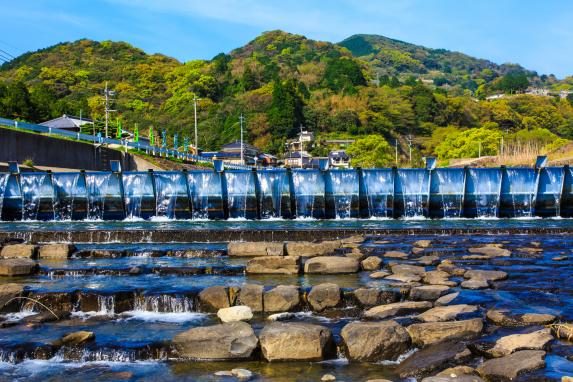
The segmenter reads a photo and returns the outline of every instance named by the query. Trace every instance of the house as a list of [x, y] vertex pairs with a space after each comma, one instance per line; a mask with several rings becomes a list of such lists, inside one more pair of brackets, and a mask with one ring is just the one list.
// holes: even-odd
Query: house
[[296, 139], [292, 139], [287, 142], [287, 150], [291, 152], [296, 151], [304, 151], [308, 147], [309, 143], [313, 141], [314, 137], [313, 133], [305, 130], [301, 130]]
[[78, 132], [81, 130], [89, 133], [94, 123], [91, 119], [72, 116], [64, 114], [63, 116], [47, 121], [40, 123], [41, 126], [46, 126], [55, 129], [59, 129]]
[[306, 152], [302, 151], [289, 152], [285, 157], [285, 166], [290, 167], [309, 167], [312, 161], [312, 156]]
[[345, 150], [338, 150], [334, 151], [331, 151], [328, 156], [329, 162], [331, 167], [336, 168], [350, 168], [350, 157], [346, 152]]
[[[243, 141], [243, 163], [241, 160], [241, 142], [238, 140], [222, 146], [220, 151], [216, 152], [204, 152], [200, 155], [206, 158], [223, 160], [225, 162], [235, 164], [250, 166], [255, 166], [261, 159], [261, 155], [266, 155], [262, 159], [264, 163], [273, 162], [272, 156], [268, 154], [263, 154], [260, 149]], [[276, 163], [276, 157], [274, 157], [274, 163]]]
[[265, 167], [275, 167], [277, 164], [277, 157], [270, 154], [264, 153], [262, 153], [258, 155], [257, 160], [257, 164], [258, 164]]

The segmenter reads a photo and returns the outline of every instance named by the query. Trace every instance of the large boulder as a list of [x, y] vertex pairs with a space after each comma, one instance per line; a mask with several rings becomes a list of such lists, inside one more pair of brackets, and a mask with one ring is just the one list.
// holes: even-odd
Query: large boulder
[[410, 298], [417, 301], [422, 300], [436, 300], [443, 295], [446, 294], [450, 287], [443, 285], [425, 285], [421, 286], [413, 287], [410, 292]]
[[253, 312], [263, 312], [263, 298], [264, 288], [262, 285], [252, 284], [244, 284], [241, 288], [237, 298], [237, 304], [249, 306]]
[[338, 285], [331, 283], [323, 283], [325, 284], [320, 284], [313, 287], [307, 296], [307, 300], [313, 310], [319, 312], [325, 309], [335, 307], [340, 304], [341, 300], [341, 291]]
[[476, 312], [477, 308], [476, 306], [464, 304], [458, 305], [438, 306], [418, 315], [417, 318], [422, 321], [427, 322], [438, 322], [449, 321], [457, 318], [459, 315]]
[[432, 303], [427, 301], [405, 301], [402, 302], [387, 304], [374, 307], [367, 310], [363, 315], [367, 318], [380, 319], [384, 319], [389, 317], [401, 315], [406, 315], [423, 311], [432, 308]]
[[218, 310], [217, 315], [222, 322], [248, 321], [248, 320], [252, 319], [253, 315], [251, 308], [247, 306], [232, 306], [234, 307], [223, 308]]
[[408, 350], [410, 343], [410, 337], [405, 329], [400, 325], [394, 321], [383, 321], [381, 322], [353, 322], [346, 325], [341, 332], [341, 336], [344, 342], [344, 348], [348, 359], [355, 361], [376, 362], [384, 360], [395, 360], [401, 354]]
[[265, 292], [263, 297], [264, 303], [264, 311], [269, 313], [284, 312], [292, 310], [300, 304], [300, 297], [298, 288], [295, 286], [279, 285], [272, 289]]
[[539, 369], [545, 367], [545, 351], [539, 350], [523, 350], [501, 358], [492, 359], [485, 362], [477, 368], [477, 370], [481, 376], [490, 381], [510, 381], [515, 379], [521, 374]]
[[36, 257], [37, 252], [37, 248], [35, 245], [25, 244], [14, 244], [8, 245], [3, 247], [0, 253], [0, 257], [7, 259], [22, 258], [31, 259]]
[[24, 276], [32, 274], [36, 272], [38, 268], [38, 264], [32, 260], [27, 258], [11, 258], [0, 260], [0, 276], [6, 276], [10, 277], [19, 276]]
[[513, 314], [509, 311], [504, 309], [489, 309], [486, 314], [487, 319], [499, 326], [508, 327], [517, 327], [535, 325], [545, 325], [553, 323], [556, 319], [556, 316], [549, 314], [537, 313]]
[[173, 339], [173, 344], [179, 356], [183, 358], [207, 360], [224, 360], [243, 359], [250, 358], [258, 345], [258, 341], [252, 328], [249, 324], [242, 322], [231, 322], [217, 325], [193, 328], [177, 335]]
[[68, 244], [47, 244], [40, 247], [39, 252], [39, 258], [46, 259], [67, 259], [76, 249], [74, 245]]
[[262, 353], [264, 358], [269, 361], [318, 361], [336, 356], [336, 346], [330, 329], [319, 325], [304, 323], [290, 323], [274, 322], [264, 327], [260, 334], [260, 341]]
[[14, 299], [24, 296], [24, 288], [21, 284], [9, 283], [0, 285], [0, 312], [11, 312], [18, 311], [21, 304], [21, 302]]
[[422, 346], [450, 340], [472, 339], [478, 337], [481, 333], [483, 329], [483, 322], [481, 318], [458, 321], [422, 323], [410, 325], [407, 329], [411, 337], [414, 344]]
[[227, 289], [223, 286], [213, 286], [205, 289], [200, 292], [198, 296], [199, 300], [200, 310], [208, 312], [216, 312], [220, 309], [229, 307], [230, 305], [229, 297]]
[[319, 256], [310, 259], [305, 262], [304, 269], [305, 273], [314, 274], [332, 274], [355, 273], [359, 271], [360, 263], [355, 259], [346, 257], [330, 256]]
[[471, 253], [484, 255], [484, 256], [492, 258], [493, 257], [507, 257], [511, 256], [511, 251], [510, 251], [506, 249], [495, 246], [485, 246], [481, 247], [471, 248], [468, 251]]
[[263, 257], [256, 257], [248, 261], [246, 269], [246, 272], [250, 274], [298, 274], [300, 270], [300, 256], [265, 256]]
[[327, 255], [333, 253], [336, 249], [341, 248], [342, 244], [341, 240], [335, 240], [331, 241], [324, 241], [315, 243], [315, 242], [302, 241], [286, 242], [286, 250], [288, 255], [293, 256], [311, 257]]
[[230, 242], [227, 246], [227, 252], [229, 256], [246, 257], [275, 256], [284, 256], [284, 243], [280, 242]]
[[364, 307], [370, 307], [382, 304], [388, 304], [397, 302], [401, 299], [401, 295], [398, 291], [388, 290], [382, 290], [375, 288], [358, 288], [353, 291], [354, 296], [360, 305]]
[[554, 339], [549, 328], [544, 329], [524, 334], [515, 334], [502, 337], [496, 341], [494, 347], [485, 352], [492, 357], [501, 357], [506, 356], [518, 350], [543, 350], [549, 342]]

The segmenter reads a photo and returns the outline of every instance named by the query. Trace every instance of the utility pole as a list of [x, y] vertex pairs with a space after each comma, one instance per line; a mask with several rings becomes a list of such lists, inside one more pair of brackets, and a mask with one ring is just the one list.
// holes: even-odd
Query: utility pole
[[239, 118], [240, 122], [240, 149], [241, 151], [240, 156], [241, 164], [244, 165], [244, 153], [243, 134], [243, 122], [245, 118], [244, 117], [242, 113]]
[[481, 158], [481, 141], [479, 141], [478, 152], [478, 158]]
[[108, 137], [109, 113], [117, 111], [115, 110], [110, 109], [110, 103], [111, 97], [115, 96], [115, 91], [112, 91], [108, 89], [108, 83], [106, 80], [105, 89], [105, 138], [109, 138]]
[[411, 135], [408, 135], [407, 139], [409, 148], [409, 157], [410, 167], [412, 164], [412, 139]]
[[396, 166], [398, 166], [398, 139], [396, 139], [395, 142], [395, 158]]
[[201, 100], [201, 99], [196, 97], [196, 94], [193, 99], [194, 105], [194, 132], [196, 155], [197, 156], [199, 155], [198, 150], [198, 135], [197, 116], [197, 101]]
[[302, 143], [303, 128], [302, 124], [300, 124], [300, 128], [299, 143], [300, 168], [303, 168], [303, 141]]

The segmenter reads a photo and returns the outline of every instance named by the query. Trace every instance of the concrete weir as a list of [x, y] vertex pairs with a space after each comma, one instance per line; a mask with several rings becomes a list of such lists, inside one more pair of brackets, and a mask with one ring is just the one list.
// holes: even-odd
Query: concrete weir
[[306, 229], [278, 230], [266, 229], [222, 230], [201, 230], [197, 229], [189, 230], [182, 229], [126, 230], [78, 230], [56, 231], [0, 231], [0, 241], [12, 239], [21, 239], [30, 244], [58, 242], [83, 243], [180, 243], [203, 242], [258, 241], [313, 241], [339, 239], [356, 235], [370, 236], [405, 235], [421, 236], [428, 235], [506, 235], [519, 234], [528, 235], [542, 234], [546, 235], [573, 234], [573, 229], [568, 227], [546, 227], [534, 228], [499, 227], [495, 228], [427, 228], [363, 229], [359, 228], [349, 229], [322, 229], [318, 228]]

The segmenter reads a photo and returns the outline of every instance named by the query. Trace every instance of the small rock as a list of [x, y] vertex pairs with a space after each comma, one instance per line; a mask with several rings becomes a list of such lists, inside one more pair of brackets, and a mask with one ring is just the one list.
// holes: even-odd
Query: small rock
[[569, 376], [563, 376], [561, 380], [561, 382], [573, 382], [573, 377]]
[[336, 379], [336, 377], [334, 375], [330, 374], [326, 374], [321, 377], [321, 381], [335, 381]]
[[481, 318], [458, 321], [424, 323], [410, 325], [407, 329], [411, 337], [414, 344], [422, 346], [450, 340], [473, 339], [481, 334], [483, 327], [483, 322]]
[[505, 357], [492, 359], [485, 362], [477, 368], [478, 373], [483, 377], [489, 380], [502, 381], [509, 381], [513, 380], [523, 373], [530, 372], [545, 367], [545, 351], [535, 350], [522, 350]]
[[77, 331], [64, 336], [59, 340], [53, 342], [54, 346], [64, 346], [62, 345], [71, 346], [77, 346], [89, 341], [95, 340], [95, 335], [93, 332], [85, 331]]
[[393, 275], [386, 276], [385, 279], [388, 280], [398, 281], [403, 283], [410, 284], [417, 284], [420, 280], [421, 282], [421, 276], [417, 275], [395, 274], [391, 274]]
[[247, 321], [253, 318], [253, 312], [249, 306], [233, 306], [233, 307], [218, 309], [217, 315], [222, 322]]
[[390, 275], [390, 273], [386, 271], [383, 270], [381, 271], [374, 272], [369, 275], [370, 278], [378, 279], [386, 277]]
[[471, 253], [476, 253], [484, 255], [490, 258], [493, 257], [507, 257], [511, 256], [511, 251], [510, 251], [506, 249], [495, 246], [491, 246], [489, 245], [487, 246], [474, 248], [470, 248], [468, 251]]
[[427, 301], [407, 301], [395, 303], [382, 305], [371, 308], [364, 312], [364, 315], [366, 318], [383, 319], [394, 316], [402, 315], [406, 315], [426, 310], [432, 308], [432, 303]]
[[555, 261], [564, 261], [568, 260], [568, 256], [556, 256], [558, 257], [553, 257], [552, 260]]
[[299, 289], [295, 286], [279, 285], [272, 289], [265, 292], [263, 296], [264, 304], [264, 311], [272, 313], [290, 311], [299, 305], [300, 301]]
[[222, 377], [232, 377], [234, 376], [232, 372], [230, 371], [218, 371], [214, 373], [215, 376]]
[[395, 264], [391, 265], [392, 274], [410, 275], [414, 275], [422, 277], [425, 275], [426, 271], [425, 267], [417, 266], [406, 264]]
[[244, 380], [245, 381], [250, 379], [253, 377], [253, 373], [249, 370], [240, 368], [236, 368], [231, 370], [231, 374], [240, 380]]
[[525, 334], [516, 334], [503, 337], [497, 340], [494, 347], [486, 351], [486, 353], [493, 357], [501, 357], [506, 356], [518, 350], [540, 350], [544, 349], [548, 342], [554, 339], [550, 332], [550, 329], [543, 329]]
[[436, 300], [435, 302], [435, 306], [443, 306], [450, 305], [460, 294], [460, 292], [455, 292], [443, 296]]
[[434, 270], [428, 272], [424, 275], [423, 282], [427, 284], [442, 285], [453, 287], [457, 285], [457, 282], [449, 280], [450, 275], [446, 272], [438, 270]]
[[431, 244], [431, 240], [419, 240], [415, 242], [414, 241], [414, 246], [422, 248], [428, 248]]
[[430, 255], [428, 256], [423, 256], [416, 259], [417, 262], [419, 263], [427, 266], [436, 265], [439, 263], [439, 258], [438, 256]]
[[430, 300], [432, 301], [437, 299], [446, 293], [450, 288], [444, 285], [426, 285], [422, 286], [413, 287], [410, 292], [410, 298], [415, 301], [426, 300]]
[[325, 283], [314, 286], [309, 293], [307, 299], [309, 303], [314, 311], [320, 312], [327, 308], [331, 308], [335, 307], [340, 304], [341, 298], [341, 292], [339, 286], [335, 284], [329, 283]]
[[413, 247], [415, 248], [412, 248], [411, 252], [416, 255], [418, 255], [426, 251], [425, 250], [424, 248]]
[[474, 375], [477, 373], [475, 369], [471, 367], [467, 366], [455, 366], [457, 367], [452, 367], [444, 370], [437, 374], [436, 376], [441, 377], [450, 377], [455, 378], [456, 376], [467, 375]]
[[369, 256], [361, 262], [362, 268], [363, 270], [368, 271], [372, 271], [380, 269], [382, 262], [382, 261], [379, 257], [375, 256]]
[[418, 315], [417, 318], [425, 322], [438, 322], [449, 321], [454, 319], [463, 314], [476, 312], [477, 308], [476, 306], [464, 304], [458, 305], [438, 306]]
[[360, 305], [367, 307], [383, 304], [387, 304], [397, 302], [401, 299], [402, 295], [398, 291], [388, 290], [381, 290], [374, 288], [358, 288], [353, 291], [354, 296], [358, 301]]
[[334, 274], [355, 273], [359, 271], [360, 263], [355, 259], [346, 257], [330, 256], [318, 256], [307, 260], [304, 266], [304, 272], [308, 274]]
[[220, 309], [229, 307], [230, 305], [229, 297], [227, 291], [227, 289], [223, 286], [213, 286], [202, 290], [198, 296], [201, 310], [212, 312], [216, 312]]
[[464, 281], [460, 284], [461, 288], [476, 290], [489, 288], [490, 286], [489, 281], [485, 279], [477, 278], [472, 278], [472, 279]]
[[484, 279], [490, 281], [496, 281], [503, 280], [507, 279], [508, 275], [506, 272], [500, 271], [478, 270], [469, 270], [465, 272], [464, 277], [467, 279], [477, 278], [478, 279]]
[[386, 251], [383, 256], [387, 258], [406, 259], [408, 258], [408, 254], [405, 253], [400, 251]]

